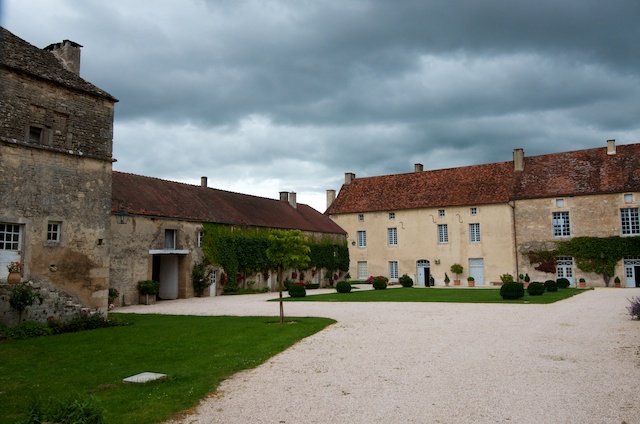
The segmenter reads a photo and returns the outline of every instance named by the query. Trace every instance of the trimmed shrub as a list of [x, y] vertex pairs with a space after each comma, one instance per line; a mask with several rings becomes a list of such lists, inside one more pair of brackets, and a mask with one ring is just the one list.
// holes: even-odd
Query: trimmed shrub
[[373, 288], [376, 290], [380, 290], [385, 289], [387, 288], [388, 278], [383, 276], [376, 276], [378, 277], [374, 277], [373, 284]]
[[44, 336], [53, 334], [53, 332], [48, 326], [48, 325], [35, 322], [26, 322], [14, 327], [4, 327], [0, 332], [9, 340], [19, 340], [36, 337]]
[[535, 296], [544, 294], [545, 290], [545, 288], [543, 284], [539, 282], [531, 282], [528, 287], [527, 290], [528, 294], [532, 296]]
[[500, 278], [503, 284], [507, 283], [514, 282], [514, 279], [512, 275], [507, 273], [500, 276]]
[[349, 282], [345, 281], [341, 281], [337, 283], [336, 288], [337, 292], [340, 293], [350, 293], [352, 289], [351, 285]]
[[404, 287], [412, 287], [413, 285], [413, 281], [411, 277], [409, 277], [406, 273], [399, 278], [399, 283]]
[[523, 283], [515, 282], [507, 282], [502, 285], [500, 289], [500, 295], [503, 299], [508, 300], [519, 299], [524, 296], [524, 287]]
[[306, 289], [317, 289], [321, 286], [320, 285], [319, 283], [308, 283], [306, 284], [305, 285]]
[[290, 297], [294, 298], [301, 297], [305, 297], [306, 295], [306, 289], [304, 285], [305, 284], [290, 284], [289, 287], [288, 293]]
[[157, 295], [159, 292], [160, 283], [156, 281], [152, 280], [143, 280], [138, 282], [138, 289], [141, 295]]
[[564, 278], [558, 278], [556, 282], [558, 288], [563, 289], [570, 287], [570, 282], [568, 279]]
[[544, 286], [547, 292], [557, 292], [558, 290], [558, 284], [553, 280], [547, 280], [546, 282], [545, 280]]

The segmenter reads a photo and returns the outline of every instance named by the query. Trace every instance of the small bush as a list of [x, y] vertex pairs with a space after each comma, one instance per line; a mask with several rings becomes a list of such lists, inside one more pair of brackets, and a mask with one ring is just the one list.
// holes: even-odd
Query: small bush
[[63, 423], [105, 424], [104, 411], [94, 397], [87, 398], [70, 398], [63, 400], [58, 400], [50, 399], [48, 403], [44, 405], [37, 401], [33, 403], [30, 407], [26, 418], [20, 421], [21, 424], [36, 424], [48, 422]]
[[413, 281], [411, 277], [409, 277], [406, 273], [399, 278], [399, 282], [402, 286], [403, 287], [412, 287], [413, 285]]
[[557, 292], [558, 290], [558, 284], [553, 280], [547, 280], [546, 282], [545, 280], [544, 286], [547, 292]]
[[53, 334], [58, 334], [82, 331], [95, 329], [129, 325], [131, 323], [120, 317], [106, 317], [100, 314], [89, 314], [84, 312], [75, 315], [70, 320], [66, 321], [58, 320], [50, 317], [47, 323]]
[[376, 276], [378, 277], [374, 277], [373, 284], [373, 288], [376, 290], [382, 290], [387, 288], [388, 278], [383, 276]]
[[34, 322], [26, 322], [14, 327], [3, 328], [4, 337], [5, 337], [9, 340], [19, 340], [36, 337], [51, 335], [53, 334], [53, 331], [45, 324]]
[[510, 274], [504, 274], [500, 276], [500, 278], [503, 284], [507, 283], [514, 282], [514, 279], [512, 275]]
[[563, 289], [570, 287], [570, 282], [568, 279], [564, 278], [558, 278], [556, 282], [558, 288]]
[[141, 295], [156, 295], [159, 293], [159, 289], [160, 283], [156, 281], [152, 280], [144, 280], [138, 282], [138, 289]]
[[345, 281], [341, 281], [337, 283], [336, 288], [337, 292], [340, 293], [350, 293], [352, 289], [351, 285], [349, 282]]
[[306, 289], [317, 289], [321, 286], [320, 285], [319, 283], [308, 283], [306, 284], [305, 285]]
[[502, 285], [500, 289], [500, 295], [503, 299], [508, 300], [519, 299], [524, 296], [524, 285], [521, 283], [511, 281], [513, 282], [507, 282]]
[[628, 308], [628, 310], [629, 314], [633, 317], [634, 316], [640, 319], [640, 297], [633, 297], [629, 300], [631, 304]]
[[304, 285], [305, 284], [297, 284], [293, 283], [295, 284], [290, 284], [289, 287], [288, 293], [290, 297], [294, 298], [305, 297], [306, 295], [306, 289]]
[[544, 294], [545, 290], [545, 288], [543, 284], [539, 282], [531, 282], [528, 287], [527, 290], [528, 294], [532, 296], [535, 296]]

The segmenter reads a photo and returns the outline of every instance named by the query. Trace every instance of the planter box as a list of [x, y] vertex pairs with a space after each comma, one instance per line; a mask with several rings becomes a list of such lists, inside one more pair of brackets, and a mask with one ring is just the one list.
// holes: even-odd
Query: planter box
[[148, 305], [155, 304], [156, 302], [156, 295], [140, 295], [139, 298], [139, 303], [141, 304]]

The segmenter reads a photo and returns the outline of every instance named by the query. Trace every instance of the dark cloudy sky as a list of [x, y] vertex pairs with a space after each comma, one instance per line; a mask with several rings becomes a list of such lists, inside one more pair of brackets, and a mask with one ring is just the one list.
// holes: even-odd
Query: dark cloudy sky
[[209, 186], [277, 199], [279, 191], [296, 191], [298, 201], [325, 211], [325, 189], [339, 189], [348, 171], [359, 177], [413, 171], [413, 163], [423, 163], [426, 170], [511, 160], [513, 148], [524, 148], [526, 156], [604, 146], [613, 137], [619, 145], [640, 142], [640, 2], [636, 0], [458, 0], [427, 1], [305, 0], [276, 1], [199, 0], [3, 0], [1, 25], [39, 48], [66, 38], [83, 45], [81, 75], [120, 100], [116, 107], [114, 146], [115, 170], [198, 184], [201, 176], [209, 176]]

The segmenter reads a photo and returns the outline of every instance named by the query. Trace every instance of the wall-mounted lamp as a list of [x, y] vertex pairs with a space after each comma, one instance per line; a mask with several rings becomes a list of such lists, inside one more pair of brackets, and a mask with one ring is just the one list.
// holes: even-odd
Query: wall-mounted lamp
[[438, 259], [436, 259], [435, 262], [436, 265], [439, 265], [440, 264], [440, 260]]
[[355, 246], [357, 244], [355, 243], [357, 242], [353, 241], [351, 242], [352, 246]]
[[121, 208], [115, 215], [117, 223], [120, 224], [126, 224], [128, 221], [129, 215], [125, 209]]

